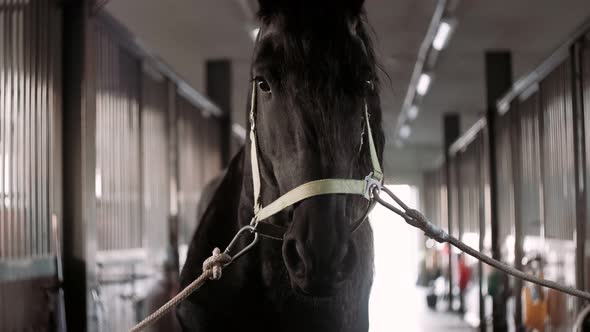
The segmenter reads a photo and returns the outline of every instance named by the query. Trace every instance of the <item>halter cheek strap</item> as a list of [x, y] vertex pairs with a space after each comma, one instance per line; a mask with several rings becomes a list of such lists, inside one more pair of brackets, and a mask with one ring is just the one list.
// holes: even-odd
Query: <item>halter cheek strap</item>
[[383, 183], [383, 173], [378, 158], [369, 121], [368, 106], [366, 102], [364, 104], [364, 109], [370, 154], [372, 166], [372, 171], [363, 179], [324, 179], [307, 182], [295, 188], [284, 194], [263, 208], [260, 199], [260, 190], [261, 186], [260, 175], [257, 152], [256, 121], [256, 98], [257, 92], [255, 80], [252, 85], [251, 104], [249, 119], [250, 121], [250, 131], [249, 136], [251, 143], [251, 163], [254, 195], [254, 216], [252, 220], [252, 224], [262, 229], [269, 230], [273, 235], [268, 237], [279, 238], [280, 230], [272, 229], [268, 224], [267, 219], [288, 207], [308, 198], [321, 195], [334, 194], [340, 194], [359, 195], [364, 197], [371, 202], [374, 189], [380, 190]]

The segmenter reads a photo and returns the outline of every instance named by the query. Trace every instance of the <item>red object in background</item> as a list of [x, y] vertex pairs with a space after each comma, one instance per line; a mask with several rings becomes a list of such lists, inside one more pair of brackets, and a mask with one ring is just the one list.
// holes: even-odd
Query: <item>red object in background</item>
[[463, 255], [459, 256], [458, 264], [459, 276], [459, 287], [462, 291], [466, 289], [470, 279], [471, 279], [471, 268], [466, 265]]

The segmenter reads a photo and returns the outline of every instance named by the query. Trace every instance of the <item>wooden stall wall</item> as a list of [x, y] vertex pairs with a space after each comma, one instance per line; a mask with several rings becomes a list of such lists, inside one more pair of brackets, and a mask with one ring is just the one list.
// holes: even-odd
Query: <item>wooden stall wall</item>
[[510, 264], [514, 264], [514, 240], [515, 236], [514, 223], [514, 190], [512, 162], [512, 119], [511, 114], [505, 114], [497, 119], [496, 126], [496, 132], [494, 146], [496, 153], [498, 165], [496, 169], [497, 173], [498, 189], [498, 239], [495, 240], [501, 250], [502, 258]]
[[168, 246], [168, 239], [169, 229], [168, 220], [170, 213], [170, 185], [169, 181], [171, 174], [169, 169], [168, 154], [169, 119], [168, 114], [168, 100], [169, 96], [168, 85], [169, 81], [148, 65], [144, 65], [144, 69], [142, 89], [141, 138], [142, 145], [141, 156], [142, 162], [143, 216], [144, 245], [148, 251], [148, 259], [157, 264], [167, 260], [166, 253]]
[[56, 285], [56, 247], [61, 241], [62, 194], [61, 171], [61, 13], [57, 0], [25, 1], [11, 1], [1, 0], [0, 5], [0, 331], [22, 331], [26, 330], [51, 331], [56, 325], [52, 312], [56, 304], [52, 302], [54, 289]]
[[142, 229], [140, 196], [141, 192], [140, 129], [140, 81], [141, 77], [140, 62], [119, 45], [104, 29], [97, 28], [96, 33], [96, 123], [97, 147], [95, 183], [97, 211], [98, 251], [106, 251], [136, 249], [142, 247]]
[[[170, 190], [171, 166], [169, 149], [170, 129], [169, 113], [170, 97], [170, 81], [150, 61], [141, 50], [124, 38], [113, 21], [99, 16], [94, 27], [96, 110], [96, 145], [95, 190], [98, 253], [96, 253], [98, 286], [93, 292], [96, 319], [98, 331], [120, 331], [127, 330], [173, 295], [174, 287], [175, 265], [172, 261], [169, 224], [172, 198]], [[172, 330], [171, 319], [165, 319], [161, 329]]]
[[[481, 237], [486, 235], [482, 229], [482, 224], [485, 224], [485, 187], [484, 174], [481, 170], [486, 169], [483, 149], [485, 137], [483, 131], [486, 127], [480, 127], [467, 144], [454, 153], [453, 159], [457, 164], [457, 168], [460, 179], [458, 183], [458, 222], [460, 239], [473, 248], [479, 248], [483, 240]], [[456, 267], [452, 270], [457, 272], [453, 279], [457, 281], [462, 298], [460, 298], [461, 308], [464, 313], [464, 319], [474, 326], [480, 325], [482, 318], [481, 312], [485, 312], [484, 305], [481, 300], [482, 288], [482, 283], [478, 282], [482, 273], [482, 267], [480, 262], [469, 256], [455, 250], [456, 254], [452, 256], [456, 261]], [[456, 146], [451, 148], [456, 150]]]
[[220, 120], [191, 103], [182, 94], [178, 94], [176, 98], [178, 141], [179, 179], [179, 242], [181, 246], [181, 263], [186, 255], [186, 249], [198, 224], [198, 220], [206, 207], [208, 200], [212, 195], [221, 172], [222, 165]]
[[[540, 84], [541, 132], [541, 169], [543, 188], [544, 249], [542, 254], [545, 261], [543, 272], [546, 278], [570, 285], [575, 285], [575, 234], [576, 216], [573, 106], [570, 59], [566, 60], [550, 73]], [[549, 290], [547, 294], [549, 305], [548, 309], [549, 325], [555, 328], [569, 328], [573, 322], [575, 311], [573, 298], [554, 291]]]

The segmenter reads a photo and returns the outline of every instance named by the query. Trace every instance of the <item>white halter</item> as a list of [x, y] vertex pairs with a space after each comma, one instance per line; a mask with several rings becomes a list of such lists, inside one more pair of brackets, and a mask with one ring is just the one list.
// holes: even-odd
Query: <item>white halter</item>
[[305, 199], [319, 195], [336, 194], [341, 194], [360, 195], [372, 202], [373, 190], [380, 190], [383, 183], [383, 173], [380, 166], [375, 147], [369, 120], [367, 102], [364, 103], [364, 111], [372, 166], [373, 170], [363, 179], [324, 179], [312, 181], [302, 184], [279, 197], [267, 206], [263, 207], [260, 201], [260, 192], [261, 184], [257, 153], [256, 122], [256, 82], [254, 81], [252, 85], [251, 104], [250, 114], [249, 118], [250, 122], [251, 161], [254, 195], [254, 216], [251, 223], [255, 227], [261, 222], [290, 206]]

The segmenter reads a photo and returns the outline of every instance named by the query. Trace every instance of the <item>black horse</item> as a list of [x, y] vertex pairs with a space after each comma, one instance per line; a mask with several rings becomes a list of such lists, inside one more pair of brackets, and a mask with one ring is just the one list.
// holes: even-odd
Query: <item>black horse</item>
[[[381, 159], [384, 142], [377, 82], [376, 61], [366, 26], [362, 0], [259, 0], [260, 34], [254, 50], [252, 74], [256, 90], [258, 155], [261, 177], [261, 198], [263, 206], [297, 186], [309, 181], [326, 178], [347, 178], [362, 179], [372, 170], [365, 126], [364, 107], [366, 102], [378, 154]], [[272, 217], [270, 222], [288, 228], [283, 241], [264, 239], [251, 251], [224, 270], [222, 280], [210, 282], [177, 307], [177, 315], [185, 331], [368, 331], [368, 303], [373, 274], [373, 240], [371, 226], [366, 222], [352, 234], [350, 224], [365, 212], [366, 202], [361, 196], [325, 195], [306, 199]], [[202, 272], [201, 264], [211, 253], [214, 247], [224, 248], [240, 228], [248, 224], [253, 216], [253, 191], [249, 141], [230, 164], [199, 224], [190, 246], [186, 263], [181, 275], [182, 287], [186, 286]], [[250, 239], [242, 239], [240, 245], [245, 246]]]

